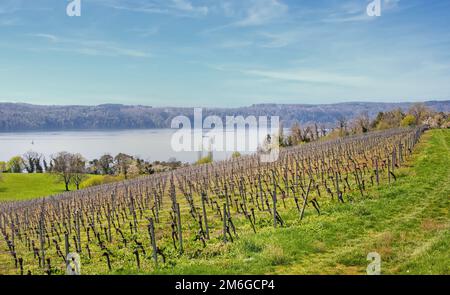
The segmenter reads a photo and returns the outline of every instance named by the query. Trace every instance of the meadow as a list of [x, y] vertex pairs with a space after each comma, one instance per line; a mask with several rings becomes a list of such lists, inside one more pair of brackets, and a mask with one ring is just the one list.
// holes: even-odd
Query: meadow
[[[36, 173], [32, 174], [22, 173], [1, 173], [0, 188], [0, 202], [4, 201], [27, 200], [42, 197], [61, 194], [65, 191], [64, 183], [55, 175], [47, 173]], [[98, 176], [89, 175], [86, 181], [92, 178], [103, 178], [103, 176]], [[70, 190], [76, 190], [75, 185], [71, 184], [69, 187]]]

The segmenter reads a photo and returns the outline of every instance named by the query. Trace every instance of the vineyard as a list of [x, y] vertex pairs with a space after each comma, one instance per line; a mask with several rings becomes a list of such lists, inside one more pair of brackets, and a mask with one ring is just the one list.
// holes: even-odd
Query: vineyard
[[358, 199], [367, 198], [367, 190], [372, 187], [390, 184], [397, 180], [396, 172], [409, 157], [423, 132], [424, 128], [396, 129], [301, 145], [281, 150], [278, 161], [271, 163], [260, 162], [258, 154], [219, 162], [183, 168], [173, 171], [45, 198], [19, 202], [0, 203], [0, 274], [63, 274], [74, 265], [67, 257], [76, 257], [68, 253], [79, 253], [83, 274], [106, 274], [126, 270], [149, 273], [161, 268], [171, 268], [182, 256], [194, 259], [214, 254], [217, 246], [235, 242], [241, 235], [255, 233], [266, 227], [289, 227], [291, 222], [300, 222], [310, 214], [321, 215], [324, 204], [335, 203], [351, 203]]

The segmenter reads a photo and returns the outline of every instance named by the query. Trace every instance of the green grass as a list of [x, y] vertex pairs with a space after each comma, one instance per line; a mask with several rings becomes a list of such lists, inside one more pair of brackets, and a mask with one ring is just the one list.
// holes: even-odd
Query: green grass
[[354, 203], [334, 204], [324, 207], [321, 217], [314, 214], [307, 215], [301, 224], [295, 224], [285, 228], [262, 228], [255, 234], [243, 235], [233, 244], [221, 245], [218, 241], [212, 242], [207, 253], [203, 253], [199, 258], [183, 257], [160, 269], [157, 273], [177, 274], [365, 274], [368, 263], [366, 259], [368, 252], [378, 252], [381, 256], [381, 270], [383, 274], [450, 274], [450, 220], [449, 215], [450, 201], [450, 130], [432, 130], [424, 135], [411, 160], [397, 172], [398, 180], [395, 184], [381, 186], [368, 192], [368, 196]]
[[[1, 174], [0, 187], [0, 201], [24, 200], [57, 194], [64, 192], [65, 188], [64, 184], [59, 180], [57, 176], [50, 174], [28, 174], [5, 173]], [[69, 189], [74, 190], [75, 186], [71, 185]]]

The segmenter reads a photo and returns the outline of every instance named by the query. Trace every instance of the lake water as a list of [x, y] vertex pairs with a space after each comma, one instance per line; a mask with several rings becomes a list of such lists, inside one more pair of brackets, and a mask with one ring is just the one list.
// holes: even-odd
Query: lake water
[[[106, 153], [108, 153], [114, 156], [119, 153], [124, 153], [135, 156], [151, 161], [166, 161], [173, 157], [182, 162], [195, 162], [199, 157], [199, 151], [184, 152], [186, 151], [178, 152], [173, 150], [171, 143], [172, 136], [176, 130], [172, 129], [152, 129], [150, 130], [132, 130], [110, 131], [72, 131], [50, 132], [29, 132], [7, 133], [0, 133], [0, 161], [6, 161], [12, 157], [18, 155], [22, 155], [28, 151], [34, 151], [42, 154], [48, 159], [53, 155], [59, 152], [64, 151], [82, 154], [86, 159], [91, 160], [99, 157]], [[214, 160], [221, 160], [231, 157], [232, 152], [215, 151], [213, 154]], [[243, 154], [248, 154], [253, 151], [239, 151]], [[202, 154], [205, 156], [206, 152]]]

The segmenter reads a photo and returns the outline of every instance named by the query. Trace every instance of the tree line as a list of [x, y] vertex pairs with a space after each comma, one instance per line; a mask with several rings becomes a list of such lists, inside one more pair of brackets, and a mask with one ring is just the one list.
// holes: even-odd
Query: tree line
[[298, 122], [294, 122], [291, 127], [289, 134], [285, 134], [282, 124], [277, 139], [280, 146], [285, 147], [326, 139], [330, 139], [352, 135], [363, 134], [370, 131], [391, 129], [401, 127], [412, 127], [421, 125], [425, 125], [431, 128], [450, 128], [450, 117], [449, 113], [435, 111], [422, 103], [418, 103], [412, 105], [406, 112], [399, 108], [383, 112], [379, 112], [372, 121], [368, 112], [362, 112], [356, 117], [349, 119], [343, 115], [339, 116], [334, 127], [330, 128], [326, 128], [322, 125], [315, 124], [302, 127]]
[[[99, 175], [106, 176], [104, 182], [112, 182], [112, 180], [116, 180], [133, 178], [142, 175], [147, 175], [172, 170], [187, 164], [172, 158], [167, 161], [157, 161], [151, 162], [124, 153], [120, 153], [115, 156], [108, 154], [104, 154], [100, 158], [87, 161], [80, 153], [71, 153], [63, 151], [51, 156], [49, 161], [41, 154], [34, 151], [29, 151], [21, 156], [15, 156], [6, 162], [0, 162], [0, 172], [7, 173], [51, 173], [57, 175], [64, 184], [66, 191], [69, 191], [69, 185], [73, 184], [78, 190], [83, 181], [87, 179], [88, 175]], [[113, 176], [117, 178], [110, 178]]]
[[[170, 128], [172, 118], [179, 115], [184, 115], [192, 118], [193, 108], [167, 107], [131, 106], [115, 104], [107, 104], [95, 106], [47, 106], [10, 103], [0, 103], [0, 132], [43, 130], [73, 130], [130, 129]], [[250, 115], [278, 116], [283, 119], [286, 126], [290, 126], [296, 121], [303, 125], [310, 125], [316, 123], [330, 128], [339, 117], [343, 116], [350, 120], [354, 119], [359, 113], [366, 112], [372, 118], [379, 112], [387, 112], [397, 108], [407, 110], [412, 103], [383, 103], [351, 102], [322, 105], [280, 104], [258, 104], [245, 107], [231, 108], [203, 108], [203, 116], [217, 115], [223, 120], [228, 115], [242, 116], [246, 117]], [[424, 104], [436, 111], [450, 111], [450, 101], [431, 101]]]

